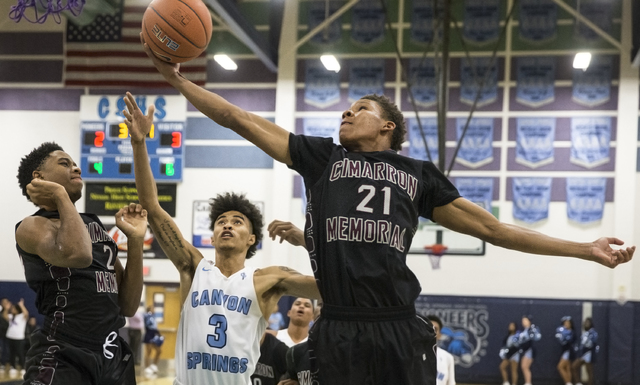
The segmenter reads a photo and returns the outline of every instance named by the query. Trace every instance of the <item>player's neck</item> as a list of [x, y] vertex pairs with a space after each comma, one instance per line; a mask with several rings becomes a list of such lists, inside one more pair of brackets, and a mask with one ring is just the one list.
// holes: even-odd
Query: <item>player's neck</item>
[[241, 270], [244, 268], [245, 259], [246, 253], [236, 254], [230, 254], [218, 252], [215, 259], [215, 265], [220, 271], [224, 276], [228, 277]]
[[297, 343], [308, 337], [309, 331], [309, 326], [303, 326], [295, 325], [291, 322], [287, 330], [287, 331], [290, 337], [293, 341]]

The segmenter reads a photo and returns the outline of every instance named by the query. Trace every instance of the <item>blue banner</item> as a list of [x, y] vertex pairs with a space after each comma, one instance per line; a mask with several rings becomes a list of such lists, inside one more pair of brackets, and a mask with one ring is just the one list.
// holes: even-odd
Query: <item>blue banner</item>
[[360, 60], [354, 60], [350, 62], [350, 74], [348, 96], [349, 102], [354, 102], [358, 100], [362, 97], [371, 94], [384, 95], [384, 79], [385, 71], [383, 59], [362, 59]]
[[611, 117], [589, 117], [587, 118], [572, 118], [571, 123], [571, 162], [586, 168], [593, 168], [610, 162], [609, 154], [610, 150], [611, 126]]
[[492, 103], [497, 99], [498, 91], [498, 76], [497, 61], [493, 60], [488, 57], [471, 58], [471, 62], [465, 58], [462, 59], [461, 76], [461, 85], [460, 98], [461, 102], [472, 105], [479, 93], [480, 93], [477, 105], [479, 107]]
[[551, 0], [520, 0], [519, 27], [520, 39], [534, 43], [546, 43], [556, 38], [557, 30], [557, 5]]
[[317, 60], [306, 60], [305, 83], [305, 103], [320, 108], [326, 108], [339, 102], [340, 100], [340, 74], [335, 72], [327, 70], [321, 62]]
[[591, 62], [587, 70], [573, 69], [573, 85], [572, 98], [577, 103], [591, 107], [605, 103], [610, 99], [612, 75], [612, 57], [593, 57]]
[[[323, 30], [311, 38], [310, 42], [317, 45], [325, 46], [332, 45], [341, 39], [342, 25], [341, 17], [338, 17]], [[309, 3], [308, 18], [308, 31], [312, 30], [326, 20], [326, 11], [327, 1], [313, 1]], [[329, 16], [336, 12], [342, 4], [337, 1], [329, 1]]]
[[[435, 67], [433, 58], [426, 58], [423, 60], [419, 58], [414, 58], [409, 60], [409, 79], [416, 104], [422, 107], [431, 107], [437, 103], [437, 83]], [[411, 102], [410, 97], [408, 101]]]
[[602, 220], [605, 201], [606, 185], [606, 178], [567, 178], [566, 192], [567, 196], [567, 215], [570, 220], [580, 223], [590, 223]]
[[500, 0], [465, 0], [464, 11], [463, 38], [468, 42], [478, 45], [482, 45], [492, 43], [498, 40], [500, 30], [499, 26], [500, 20]]
[[[436, 13], [433, 5], [434, 1], [432, 0], [412, 0], [411, 36], [411, 41], [414, 43], [423, 44], [432, 43], [434, 36], [434, 30], [437, 26], [439, 36], [442, 36], [442, 23], [436, 19], [435, 14]], [[438, 13], [442, 14], [442, 0], [436, 0], [438, 4]]]
[[556, 118], [517, 118], [516, 155], [516, 162], [527, 166], [531, 168], [536, 168], [553, 162], [554, 158], [554, 149], [553, 145], [555, 137]]
[[[580, 14], [592, 22], [606, 33], [611, 34], [612, 30], [612, 14], [613, 6], [611, 0], [579, 0], [577, 10]], [[589, 27], [583, 23], [576, 21], [577, 25], [576, 32], [578, 38], [591, 41], [601, 39], [599, 35]]]
[[352, 25], [351, 38], [356, 43], [365, 46], [372, 46], [380, 43], [384, 40], [385, 24], [385, 15], [382, 7], [382, 3], [378, 0], [360, 0], [352, 9]]
[[555, 96], [554, 89], [556, 61], [555, 57], [521, 57], [517, 59], [517, 76], [516, 99], [519, 103], [535, 108], [553, 102]]
[[424, 141], [421, 134], [417, 119], [411, 117], [408, 121], [409, 139], [410, 143], [409, 152], [410, 157], [421, 160], [429, 160], [437, 165], [438, 163], [439, 152], [438, 147], [438, 139], [437, 118], [421, 118], [420, 120], [431, 157], [431, 159], [428, 158], [424, 145]]
[[303, 118], [303, 131], [304, 135], [320, 137], [328, 137], [333, 139], [336, 144], [340, 143], [339, 142], [339, 132], [340, 128], [341, 120], [340, 118]]
[[548, 213], [551, 191], [552, 178], [513, 178], [513, 215], [515, 219], [529, 223], [534, 223], [548, 218]]
[[455, 184], [461, 196], [491, 212], [493, 196], [493, 188], [494, 182], [493, 178], [465, 178], [459, 177], [455, 179]]
[[[478, 168], [493, 161], [493, 138], [494, 118], [472, 118], [470, 122], [466, 133], [463, 138], [457, 155], [456, 162], [471, 168]], [[457, 140], [460, 141], [467, 119], [468, 118], [457, 118], [456, 123]]]

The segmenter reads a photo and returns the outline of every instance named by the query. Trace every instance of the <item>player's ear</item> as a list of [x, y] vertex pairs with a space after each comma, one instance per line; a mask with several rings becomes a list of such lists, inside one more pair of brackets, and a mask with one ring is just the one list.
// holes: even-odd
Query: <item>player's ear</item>
[[384, 125], [382, 130], [385, 131], [392, 131], [396, 128], [396, 124], [392, 121], [386, 121]]
[[251, 235], [248, 240], [248, 245], [250, 245], [250, 246], [255, 244], [256, 242], [256, 238], [255, 234], [251, 234]]
[[42, 172], [39, 170], [34, 170], [32, 173], [32, 179], [43, 179]]

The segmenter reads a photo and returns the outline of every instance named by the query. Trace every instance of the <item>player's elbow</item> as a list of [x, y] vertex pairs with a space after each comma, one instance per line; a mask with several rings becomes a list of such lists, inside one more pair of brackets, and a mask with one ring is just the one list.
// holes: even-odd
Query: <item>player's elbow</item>
[[137, 307], [133, 306], [122, 306], [121, 309], [120, 313], [122, 316], [129, 317], [133, 317], [135, 314], [137, 310]]

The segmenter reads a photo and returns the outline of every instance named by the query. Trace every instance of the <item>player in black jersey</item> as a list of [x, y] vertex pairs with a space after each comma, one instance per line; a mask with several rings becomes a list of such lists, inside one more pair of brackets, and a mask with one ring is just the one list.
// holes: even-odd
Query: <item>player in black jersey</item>
[[132, 204], [120, 210], [116, 215], [116, 224], [128, 238], [128, 259], [125, 269], [117, 257], [117, 247], [96, 215], [78, 213], [74, 204], [81, 196], [83, 185], [80, 169], [63, 149], [55, 143], [44, 143], [22, 159], [18, 172], [19, 184], [24, 195], [40, 209], [16, 225], [16, 245], [24, 267], [27, 284], [36, 292], [36, 307], [45, 317], [43, 328], [31, 334], [31, 347], [27, 355], [24, 385], [60, 385], [79, 384], [106, 385], [135, 384], [135, 371], [132, 354], [128, 346], [118, 335], [118, 330], [125, 324], [124, 317], [133, 315], [139, 305], [142, 289], [142, 255], [143, 239], [147, 228], [146, 213], [140, 205]]
[[421, 290], [418, 280], [406, 264], [406, 256], [420, 215], [452, 230], [471, 235], [498, 246], [529, 253], [574, 257], [594, 261], [611, 268], [631, 260], [635, 247], [613, 250], [609, 244], [622, 245], [622, 241], [615, 238], [601, 238], [591, 243], [577, 243], [550, 237], [528, 229], [500, 222], [486, 210], [460, 196], [456, 188], [431, 162], [415, 160], [398, 154], [406, 132], [403, 114], [385, 97], [373, 95], [362, 97], [343, 112], [339, 136], [341, 145], [335, 145], [331, 139], [292, 134], [269, 120], [243, 110], [216, 94], [197, 86], [179, 74], [179, 64], [170, 64], [157, 59], [142, 39], [144, 49], [164, 78], [179, 91], [199, 110], [220, 125], [231, 129], [260, 148], [274, 159], [287, 165], [303, 177], [308, 201], [305, 230], [307, 247], [324, 305], [322, 317], [314, 325], [309, 338], [310, 353], [317, 358], [318, 377], [322, 385], [336, 385], [354, 383], [381, 384], [435, 384], [436, 363], [433, 350], [424, 346], [435, 343], [432, 327], [416, 316], [414, 302]]
[[287, 372], [287, 368], [286, 355], [288, 350], [288, 346], [273, 335], [269, 333], [265, 332], [260, 343], [260, 356], [257, 362], [255, 372], [251, 377], [252, 385], [277, 385], [282, 376]]

